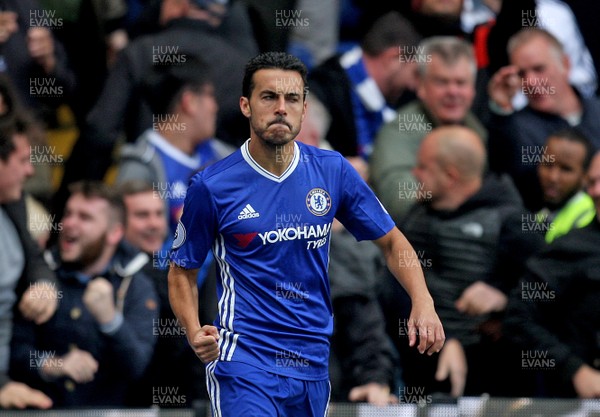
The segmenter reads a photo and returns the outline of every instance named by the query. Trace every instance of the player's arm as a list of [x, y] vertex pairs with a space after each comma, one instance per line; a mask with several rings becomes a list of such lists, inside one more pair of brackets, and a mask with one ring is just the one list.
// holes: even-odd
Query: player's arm
[[409, 346], [415, 346], [418, 334], [419, 342], [417, 347], [420, 353], [426, 352], [430, 355], [440, 351], [444, 343], [445, 335], [441, 322], [434, 308], [433, 300], [427, 288], [420, 264], [414, 261], [416, 254], [412, 246], [398, 228], [394, 227], [391, 231], [382, 237], [374, 241], [381, 249], [385, 257], [388, 268], [408, 293], [412, 302], [412, 308], [409, 320]]
[[198, 316], [198, 291], [196, 282], [198, 269], [186, 269], [179, 266], [172, 261], [168, 275], [169, 299], [171, 307], [181, 326], [185, 329], [189, 344], [193, 349], [197, 356], [205, 363], [215, 360], [219, 356], [218, 337], [218, 330], [213, 326], [207, 325], [201, 326]]

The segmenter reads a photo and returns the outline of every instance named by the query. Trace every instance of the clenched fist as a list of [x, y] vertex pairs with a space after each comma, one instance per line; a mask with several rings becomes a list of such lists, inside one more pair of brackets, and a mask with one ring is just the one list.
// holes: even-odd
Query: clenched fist
[[115, 317], [116, 311], [113, 292], [113, 287], [107, 279], [103, 278], [96, 278], [89, 282], [84, 294], [83, 299], [84, 304], [97, 321], [101, 324], [106, 324], [112, 321]]
[[217, 359], [220, 353], [218, 343], [218, 339], [219, 337], [217, 328], [209, 325], [205, 325], [192, 336], [188, 337], [188, 342], [193, 349], [197, 356], [201, 359], [203, 363], [207, 363]]
[[31, 285], [24, 293], [19, 304], [19, 309], [25, 318], [33, 321], [37, 324], [42, 324], [49, 320], [53, 315], [57, 308], [59, 299], [62, 298], [62, 294], [56, 290], [55, 284], [48, 282], [42, 281]]

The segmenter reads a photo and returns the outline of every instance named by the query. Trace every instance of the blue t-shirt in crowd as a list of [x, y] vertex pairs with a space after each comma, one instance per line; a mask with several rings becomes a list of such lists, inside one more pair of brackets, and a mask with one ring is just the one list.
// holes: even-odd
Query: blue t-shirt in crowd
[[161, 194], [166, 198], [169, 214], [169, 227], [172, 235], [180, 218], [187, 189], [190, 178], [200, 170], [217, 160], [216, 155], [212, 146], [212, 139], [205, 140], [197, 145], [193, 155], [188, 155], [170, 143], [157, 133], [153, 132], [148, 135], [149, 142], [153, 144], [161, 159], [165, 174], [167, 184], [164, 185]]

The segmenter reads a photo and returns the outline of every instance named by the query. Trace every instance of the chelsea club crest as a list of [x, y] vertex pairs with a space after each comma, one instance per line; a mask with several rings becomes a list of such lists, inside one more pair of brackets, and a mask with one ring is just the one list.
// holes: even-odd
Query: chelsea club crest
[[173, 250], [177, 249], [182, 246], [186, 239], [186, 231], [184, 226], [180, 220], [177, 226], [172, 247]]
[[313, 188], [308, 192], [306, 199], [306, 203], [307, 207], [311, 213], [317, 216], [322, 216], [328, 213], [331, 207], [331, 198], [328, 192], [321, 188]]

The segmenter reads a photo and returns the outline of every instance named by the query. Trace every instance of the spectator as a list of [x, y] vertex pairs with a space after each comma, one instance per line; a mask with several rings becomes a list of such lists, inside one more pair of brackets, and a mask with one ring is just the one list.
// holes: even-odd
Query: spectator
[[[508, 47], [511, 65], [500, 69], [491, 79], [488, 89], [491, 101], [492, 113], [489, 126], [490, 130], [489, 156], [491, 169], [500, 172], [507, 172], [514, 180], [527, 208], [532, 211], [539, 211], [542, 192], [538, 181], [534, 164], [522, 163], [530, 155], [539, 155], [546, 138], [556, 131], [570, 126], [576, 127], [591, 140], [595, 150], [600, 144], [600, 101], [596, 98], [582, 98], [569, 83], [569, 61], [560, 44], [555, 37], [543, 29], [529, 28], [521, 31], [514, 35], [509, 42]], [[528, 106], [514, 113], [511, 99], [519, 89], [528, 97]]]
[[9, 119], [18, 114], [21, 121], [20, 123], [26, 123], [26, 134], [30, 147], [31, 155], [30, 159], [35, 168], [32, 175], [28, 177], [23, 189], [28, 198], [34, 198], [42, 202], [47, 202], [52, 194], [51, 175], [51, 167], [47, 164], [37, 162], [49, 157], [48, 152], [50, 148], [46, 147], [46, 132], [41, 122], [34, 116], [34, 112], [30, 108], [26, 108], [21, 101], [15, 85], [7, 73], [0, 73], [0, 119]]
[[[158, 300], [151, 281], [139, 271], [148, 260], [147, 255], [139, 253], [122, 241], [125, 220], [122, 199], [105, 185], [98, 183], [77, 183], [72, 186], [72, 195], [68, 199], [56, 250], [46, 257], [55, 269], [61, 283], [62, 299], [54, 316], [46, 324], [34, 325], [17, 318], [12, 345], [11, 363], [14, 374], [42, 390], [52, 398], [56, 407], [104, 406], [123, 406], [127, 389], [142, 376], [151, 358], [155, 342], [152, 332], [153, 321], [158, 318]], [[35, 366], [31, 366], [32, 355], [36, 356]]]
[[152, 125], [152, 114], [146, 102], [139, 97], [140, 86], [155, 66], [179, 65], [192, 58], [198, 58], [209, 64], [215, 81], [215, 93], [219, 108], [217, 131], [220, 138], [231, 143], [239, 143], [246, 133], [244, 120], [238, 110], [238, 101], [230, 92], [237, 89], [246, 61], [253, 55], [252, 36], [247, 25], [241, 23], [233, 30], [228, 23], [238, 6], [232, 5], [230, 9], [220, 1], [163, 0], [172, 6], [164, 19], [170, 23], [160, 32], [135, 39], [125, 48], [109, 74], [102, 93], [86, 119], [86, 125], [75, 145], [65, 167], [65, 173], [60, 187], [54, 198], [54, 210], [60, 213], [62, 204], [66, 197], [68, 184], [82, 178], [91, 179], [102, 179], [111, 163], [112, 151], [120, 133], [124, 130], [127, 141], [133, 141]]
[[66, 102], [75, 87], [75, 78], [69, 67], [66, 54], [61, 44], [54, 39], [51, 29], [60, 24], [60, 20], [44, 13], [36, 0], [1, 0], [0, 5], [0, 72], [6, 72], [14, 84], [20, 99], [27, 107], [35, 110], [38, 118], [47, 122], [54, 123], [54, 112], [59, 105]]
[[399, 109], [393, 120], [382, 127], [378, 134], [370, 163], [371, 181], [376, 193], [397, 223], [401, 222], [415, 198], [410, 191], [419, 188], [411, 172], [415, 164], [417, 151], [424, 137], [435, 127], [449, 125], [464, 125], [476, 131], [483, 139], [487, 139], [487, 132], [474, 115], [469, 112], [475, 95], [476, 64], [471, 45], [467, 42], [453, 37], [433, 37], [422, 42], [419, 48], [419, 78], [417, 92], [418, 99]]
[[[50, 319], [57, 307], [59, 294], [54, 276], [45, 263], [40, 250], [28, 232], [26, 220], [27, 215], [23, 193], [23, 185], [28, 176], [32, 175], [33, 169], [29, 158], [30, 150], [27, 134], [28, 122], [22, 115], [8, 112], [8, 107], [0, 122], [0, 231], [0, 248], [0, 264], [2, 287], [0, 294], [0, 408], [49, 408], [52, 404], [51, 399], [41, 392], [19, 382], [11, 380], [8, 375], [10, 346], [13, 330], [13, 308], [17, 303], [21, 314], [28, 319], [40, 324]], [[6, 104], [10, 97], [2, 95], [2, 103]]]
[[408, 266], [419, 264], [424, 267], [424, 273], [440, 315], [447, 329], [448, 342], [439, 355], [426, 358], [417, 357], [405, 348], [407, 315], [398, 315], [397, 307], [406, 296], [402, 294], [401, 288], [388, 280], [388, 286], [384, 287], [384, 311], [388, 324], [388, 331], [400, 353], [405, 392], [410, 393], [423, 388], [427, 394], [449, 391], [453, 396], [488, 394], [493, 395], [514, 395], [525, 379], [514, 377], [518, 366], [508, 367], [504, 358], [509, 357], [509, 351], [496, 328], [496, 316], [505, 309], [508, 291], [514, 286], [528, 256], [544, 243], [539, 234], [523, 232], [521, 227], [523, 208], [515, 188], [507, 177], [484, 176], [486, 151], [482, 140], [473, 130], [460, 126], [447, 126], [434, 129], [424, 139], [419, 148], [414, 175], [424, 186], [418, 203], [409, 211], [401, 225], [412, 242], [415, 252], [401, 254], [401, 265]]
[[410, 89], [414, 86], [414, 64], [410, 58], [418, 41], [417, 35], [409, 22], [396, 12], [391, 12], [377, 20], [362, 41], [360, 47], [356, 47], [342, 55], [330, 58], [311, 72], [309, 79], [309, 88], [312, 97], [317, 99], [322, 103], [329, 114], [331, 123], [327, 130], [326, 139], [332, 147], [346, 157], [362, 157], [351, 161], [356, 165], [365, 165], [365, 161], [370, 155], [375, 134], [383, 123], [392, 119], [394, 114], [392, 107], [396, 105], [405, 90]]
[[[522, 350], [520, 365], [529, 370], [537, 370], [543, 379], [542, 395], [553, 398], [563, 397], [600, 398], [600, 368], [599, 345], [600, 311], [598, 307], [599, 294], [598, 277], [600, 253], [600, 221], [597, 216], [588, 226], [575, 230], [556, 240], [528, 262], [526, 272], [519, 285], [511, 295], [507, 310], [506, 331], [519, 343]], [[593, 200], [597, 213], [600, 209], [600, 154], [596, 153], [587, 172], [587, 191]]]
[[[524, 28], [532, 28], [536, 27], [547, 31], [551, 34], [561, 43], [564, 53], [568, 56], [570, 64], [569, 81], [584, 97], [592, 96], [597, 85], [597, 76], [591, 54], [579, 29], [577, 20], [569, 6], [562, 1], [556, 0], [522, 0], [518, 2], [503, 1], [498, 16], [496, 23], [491, 29], [489, 40], [488, 49], [495, 52], [490, 55], [490, 70], [492, 74], [510, 62], [505, 49], [510, 38]], [[513, 103], [521, 108], [526, 102], [521, 94], [513, 99]]]
[[151, 184], [142, 180], [129, 180], [121, 184], [120, 189], [125, 206], [126, 214], [126, 225], [124, 233], [125, 240], [143, 252], [149, 255], [159, 252], [162, 248], [168, 233], [168, 227], [163, 200], [159, 198], [157, 192]]
[[[126, 208], [126, 217], [125, 240], [148, 255], [153, 260], [145, 265], [143, 271], [152, 280], [160, 301], [160, 316], [153, 324], [153, 335], [156, 339], [155, 350], [147, 370], [141, 381], [132, 388], [132, 397], [130, 405], [146, 407], [157, 405], [164, 407], [191, 407], [194, 400], [206, 398], [203, 369], [188, 344], [185, 335], [185, 330], [180, 327], [171, 309], [168, 298], [166, 258], [161, 252], [168, 230], [164, 203], [150, 183], [138, 180], [131, 180], [123, 183], [120, 188]], [[173, 392], [177, 391], [177, 398], [186, 401], [160, 401], [160, 397], [155, 397], [153, 387], [169, 387]], [[201, 302], [202, 313], [210, 309], [207, 303]], [[212, 299], [212, 310], [216, 315], [216, 300]]]
[[537, 169], [539, 179], [543, 193], [544, 203], [544, 208], [537, 213], [538, 221], [543, 224], [542, 229], [545, 233], [545, 241], [550, 244], [554, 239], [567, 233], [574, 228], [580, 228], [589, 224], [595, 216], [595, 210], [593, 201], [583, 190], [585, 174], [589, 167], [593, 153], [589, 140], [572, 128], [553, 133], [546, 141], [543, 154]]
[[[151, 108], [154, 121], [151, 128], [147, 129], [134, 144], [125, 146], [122, 150], [117, 181], [119, 183], [133, 179], [146, 181], [155, 187], [157, 196], [164, 197], [169, 228], [169, 236], [173, 236], [180, 217], [188, 182], [193, 175], [200, 170], [233, 152], [232, 147], [214, 138], [218, 106], [215, 100], [213, 83], [210, 81], [209, 68], [200, 61], [190, 58], [187, 62], [179, 66], [169, 66], [151, 74], [144, 84], [143, 94], [146, 95]], [[170, 247], [170, 238], [165, 247]]]

